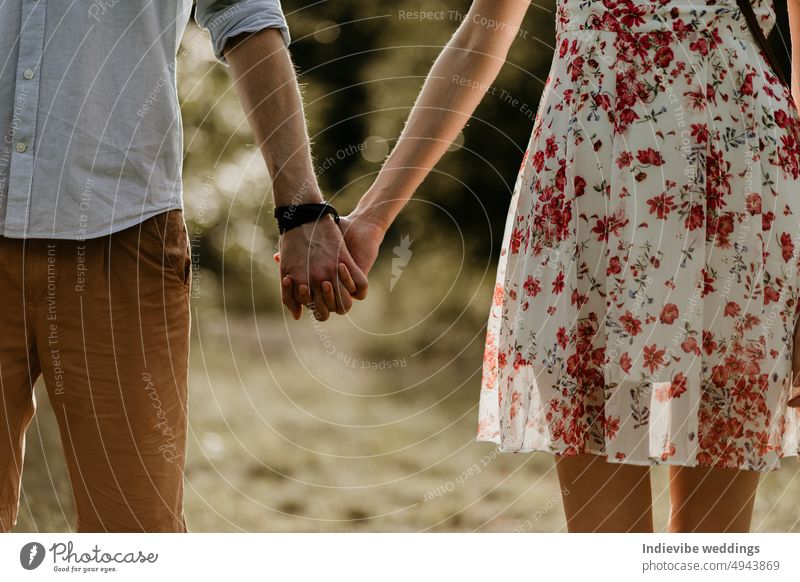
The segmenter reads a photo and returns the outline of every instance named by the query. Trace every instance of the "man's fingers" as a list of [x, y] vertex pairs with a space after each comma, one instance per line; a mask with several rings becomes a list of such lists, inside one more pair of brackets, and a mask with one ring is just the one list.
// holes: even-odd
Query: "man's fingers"
[[295, 320], [299, 319], [302, 313], [302, 305], [298, 303], [294, 296], [294, 284], [292, 278], [287, 275], [281, 281], [281, 294], [283, 303], [291, 313]]
[[303, 283], [295, 286], [295, 297], [298, 303], [310, 307], [310, 303], [312, 302], [312, 295], [308, 284]]
[[315, 318], [319, 321], [326, 321], [329, 317], [330, 313], [327, 307], [320, 287], [316, 287], [312, 292], [313, 302], [313, 310]]

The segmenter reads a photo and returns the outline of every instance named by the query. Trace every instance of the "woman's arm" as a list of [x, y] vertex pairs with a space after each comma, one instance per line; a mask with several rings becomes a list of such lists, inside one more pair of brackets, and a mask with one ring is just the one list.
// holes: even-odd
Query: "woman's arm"
[[[529, 0], [475, 0], [458, 29], [439, 56], [430, 71], [398, 142], [367, 193], [362, 198], [350, 218], [357, 221], [361, 219], [385, 231], [400, 211], [466, 124], [505, 62], [509, 47], [515, 38], [529, 5]], [[372, 266], [359, 264], [362, 270]], [[359, 262], [355, 252], [352, 256]]]
[[796, 105], [800, 108], [800, 0], [787, 0], [787, 7], [790, 32], [791, 52], [791, 91]]

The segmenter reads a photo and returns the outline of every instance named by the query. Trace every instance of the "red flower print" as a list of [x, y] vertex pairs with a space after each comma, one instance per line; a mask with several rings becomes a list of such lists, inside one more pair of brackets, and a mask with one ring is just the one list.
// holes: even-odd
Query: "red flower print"
[[610, 417], [607, 418], [604, 426], [606, 437], [613, 440], [614, 437], [617, 433], [620, 427], [620, 421], [619, 417]]
[[546, 157], [549, 159], [554, 157], [558, 151], [558, 147], [556, 141], [556, 136], [549, 136], [546, 141], [545, 150]]
[[510, 238], [509, 245], [510, 250], [512, 254], [518, 254], [523, 238], [523, 232], [517, 227], [512, 233]]
[[704, 297], [708, 294], [716, 290], [713, 284], [715, 280], [711, 274], [710, 275], [705, 268], [701, 270], [703, 277], [703, 288], [701, 296]]
[[586, 180], [580, 176], [576, 176], [573, 181], [574, 187], [575, 196], [578, 197], [584, 195], [586, 186]]
[[493, 300], [495, 305], [501, 305], [502, 303], [504, 292], [503, 287], [500, 283], [496, 284], [493, 296]]
[[713, 338], [712, 332], [707, 330], [703, 330], [703, 348], [707, 355], [711, 355], [717, 348], [718, 344]]
[[602, 219], [598, 219], [595, 225], [592, 229], [592, 232], [599, 234], [597, 240], [608, 242], [608, 236], [611, 231], [616, 236], [620, 236], [620, 229], [628, 224], [629, 220], [624, 213], [624, 209], [620, 208], [611, 215], [607, 216], [607, 220]]
[[693, 204], [690, 211], [686, 216], [685, 225], [688, 230], [692, 231], [702, 227], [705, 222], [705, 211], [703, 205], [699, 204]]
[[643, 352], [643, 360], [644, 366], [648, 368], [651, 373], [653, 373], [665, 363], [664, 357], [666, 353], [665, 350], [659, 350], [657, 345], [653, 344], [652, 346], [645, 346]]
[[644, 150], [640, 150], [637, 154], [637, 160], [642, 164], [649, 165], [660, 166], [664, 164], [664, 160], [660, 152], [652, 148], [648, 148]]
[[697, 52], [705, 57], [708, 53], [708, 44], [704, 38], [698, 38], [698, 39], [690, 43], [689, 47], [692, 52]]
[[626, 352], [622, 354], [619, 362], [620, 366], [625, 373], [629, 373], [632, 365], [632, 361], [628, 353]]
[[699, 143], [708, 143], [709, 132], [707, 124], [693, 123], [691, 126], [691, 136]]
[[539, 150], [534, 153], [533, 158], [533, 166], [536, 172], [541, 172], [544, 166], [545, 156], [544, 151]]
[[766, 232], [771, 231], [772, 222], [774, 219], [774, 213], [771, 211], [767, 211], [769, 212], [762, 213], [762, 230]]
[[511, 402], [509, 410], [509, 416], [512, 421], [516, 416], [520, 405], [519, 401], [521, 397], [521, 393], [515, 390], [512, 394]]
[[775, 112], [775, 121], [778, 126], [782, 128], [788, 127], [790, 119], [785, 110], [780, 109]]
[[598, 93], [594, 95], [594, 100], [596, 104], [599, 108], [607, 111], [611, 105], [611, 100], [610, 96], [606, 93]]
[[622, 151], [618, 157], [616, 162], [618, 167], [622, 169], [631, 165], [633, 158], [632, 154], [628, 151]]
[[650, 206], [650, 214], [656, 214], [659, 219], [665, 219], [670, 212], [677, 206], [674, 203], [674, 196], [667, 196], [665, 192], [648, 200], [646, 201]]
[[765, 285], [764, 290], [764, 304], [767, 305], [780, 299], [780, 293], [771, 285]]
[[753, 95], [753, 81], [754, 73], [751, 72], [746, 74], [743, 82], [740, 88], [740, 93], [743, 95]]
[[718, 365], [713, 367], [712, 372], [712, 382], [718, 387], [722, 388], [727, 384], [730, 374], [726, 366], [722, 365]]
[[638, 113], [629, 108], [625, 108], [618, 112], [616, 119], [615, 133], [623, 133], [628, 126], [639, 118]]
[[585, 294], [581, 294], [578, 289], [574, 289], [571, 296], [571, 304], [575, 305], [579, 308], [583, 306], [588, 300], [588, 298]]
[[741, 310], [740, 305], [736, 302], [732, 301], [727, 303], [726, 304], [724, 312], [724, 315], [728, 317], [734, 317], [738, 316]]
[[679, 315], [679, 311], [677, 306], [673, 303], [667, 303], [662, 309], [660, 316], [660, 321], [665, 324], [672, 324]]
[[553, 289], [553, 293], [558, 294], [562, 292], [564, 288], [564, 279], [565, 279], [563, 271], [559, 271], [559, 272], [552, 284]]
[[660, 458], [663, 463], [669, 458], [675, 455], [676, 447], [674, 443], [669, 443], [667, 449], [663, 451]]
[[697, 340], [692, 336], [688, 336], [681, 344], [682, 349], [687, 353], [693, 353], [699, 356], [700, 352], [700, 349], [697, 343]]
[[534, 279], [530, 274], [523, 286], [523, 287], [527, 295], [532, 297], [536, 297], [542, 289], [540, 279]]
[[747, 207], [748, 211], [751, 215], [756, 215], [761, 213], [761, 197], [759, 193], [750, 193], [746, 198]]
[[624, 330], [632, 336], [636, 336], [637, 334], [641, 332], [641, 321], [633, 315], [630, 311], [626, 311], [620, 318], [620, 322], [622, 325]]
[[610, 275], [617, 274], [621, 273], [622, 269], [620, 261], [618, 257], [614, 255], [608, 262], [607, 274]]
[[585, 61], [583, 57], [579, 56], [575, 58], [568, 64], [567, 69], [571, 74], [571, 79], [574, 83], [581, 75], [583, 71], [582, 71]]
[[679, 372], [673, 379], [670, 386], [670, 390], [669, 394], [670, 398], [677, 398], [686, 391], [687, 386], [687, 378], [684, 374]]
[[562, 325], [558, 330], [557, 335], [557, 341], [559, 346], [564, 350], [567, 346], [568, 340], [568, 336], [565, 329]]
[[789, 262], [792, 257], [794, 253], [794, 244], [791, 237], [787, 232], [783, 232], [780, 237], [780, 241], [782, 249], [782, 257], [785, 262]]
[[674, 54], [671, 48], [667, 46], [661, 46], [656, 52], [655, 58], [654, 60], [656, 65], [662, 68], [667, 68], [670, 64], [674, 58]]

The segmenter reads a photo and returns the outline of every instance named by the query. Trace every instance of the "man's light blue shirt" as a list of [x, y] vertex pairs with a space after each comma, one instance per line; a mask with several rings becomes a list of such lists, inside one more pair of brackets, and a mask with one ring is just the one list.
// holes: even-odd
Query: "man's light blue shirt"
[[[80, 239], [102, 236], [134, 225], [158, 213], [183, 206], [181, 178], [183, 135], [176, 85], [176, 55], [191, 12], [192, 0], [0, 0], [0, 213], [0, 237]], [[241, 33], [278, 27], [288, 45], [290, 36], [279, 0], [197, 0], [195, 21], [209, 31], [215, 55], [224, 64], [222, 49], [228, 39]]]

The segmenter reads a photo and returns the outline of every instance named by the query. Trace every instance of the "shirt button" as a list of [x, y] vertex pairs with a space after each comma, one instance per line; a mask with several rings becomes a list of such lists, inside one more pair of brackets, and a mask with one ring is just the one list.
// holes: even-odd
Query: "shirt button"
[[16, 148], [17, 152], [22, 153], [24, 153], [27, 149], [27, 144], [20, 142], [21, 143], [17, 143]]
[[28, 80], [32, 79], [34, 76], [34, 71], [31, 69], [26, 69], [23, 73], [23, 77]]

